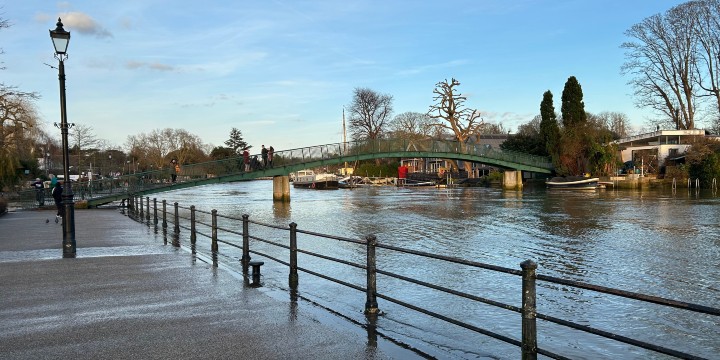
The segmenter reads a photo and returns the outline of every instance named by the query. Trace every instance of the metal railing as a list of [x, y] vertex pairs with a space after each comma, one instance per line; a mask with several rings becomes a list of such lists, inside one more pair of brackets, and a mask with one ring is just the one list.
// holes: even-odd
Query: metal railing
[[[242, 252], [241, 262], [246, 281], [252, 254], [289, 267], [288, 284], [291, 290], [297, 289], [299, 280], [298, 272], [303, 272], [353, 289], [365, 294], [364, 312], [370, 324], [368, 328], [374, 329], [378, 306], [378, 298], [480, 334], [485, 335], [520, 348], [523, 359], [535, 359], [539, 354], [556, 359], [568, 358], [538, 345], [537, 319], [658, 353], [685, 359], [703, 359], [684, 350], [674, 349], [621, 335], [586, 325], [538, 312], [544, 304], [537, 304], [536, 286], [538, 282], [559, 285], [572, 289], [581, 289], [692, 312], [720, 317], [720, 309], [698, 304], [690, 303], [540, 274], [536, 273], [537, 265], [531, 260], [522, 261], [519, 269], [514, 269], [389, 245], [380, 243], [373, 234], [360, 239], [330, 235], [299, 229], [296, 223], [291, 223], [287, 226], [279, 226], [250, 220], [247, 214], [237, 217], [218, 214], [216, 210], [204, 211], [174, 203], [172, 213], [168, 214], [165, 199], [160, 210], [154, 198], [152, 202], [153, 216], [150, 215], [150, 198], [131, 197], [129, 207], [130, 215], [141, 222], [157, 226], [161, 218], [163, 231], [168, 231], [168, 216], [172, 216], [172, 245], [179, 247], [181, 229], [188, 231], [192, 253], [196, 254], [198, 237], [209, 239], [213, 265], [217, 267], [221, 244]], [[520, 307], [395, 273], [377, 266], [376, 255], [377, 250], [387, 251], [520, 277], [523, 287], [517, 291], [523, 302]], [[378, 275], [452, 295], [474, 302], [488, 305], [516, 313], [521, 324], [521, 333], [519, 338], [510, 337], [408, 302], [388, 295], [378, 288], [377, 281]], [[365, 263], [359, 263], [326, 255], [298, 245], [298, 234], [332, 240], [365, 248]], [[320, 269], [309, 269], [298, 264], [298, 253], [352, 268], [365, 270], [366, 284], [356, 284], [336, 278], [337, 274], [322, 273]], [[255, 250], [259, 243], [287, 251], [288, 259], [281, 259], [274, 253]], [[262, 237], [250, 232], [250, 225], [265, 229], [261, 233], [271, 232], [276, 235]], [[198, 213], [211, 220], [198, 220]], [[240, 222], [242, 231], [235, 230]]]

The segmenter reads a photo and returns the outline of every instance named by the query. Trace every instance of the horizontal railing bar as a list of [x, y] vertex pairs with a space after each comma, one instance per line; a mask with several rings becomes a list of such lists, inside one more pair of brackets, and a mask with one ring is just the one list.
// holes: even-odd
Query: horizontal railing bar
[[281, 264], [285, 265], [289, 267], [291, 265], [290, 264], [280, 259], [261, 252], [253, 251], [251, 249], [250, 253], [258, 255], [272, 260]]
[[430, 283], [419, 280], [417, 280], [401, 275], [378, 269], [375, 269], [377, 273], [392, 277], [412, 283], [430, 288], [465, 298], [501, 308], [519, 313], [521, 313], [522, 309], [518, 307], [485, 298], [451, 289]]
[[699, 360], [703, 358], [671, 349], [649, 343], [617, 334], [598, 329], [588, 326], [575, 323], [565, 320], [542, 314], [536, 313], [537, 318], [585, 332], [604, 337], [610, 339], [639, 347], [672, 356], [685, 359], [694, 359]]
[[196, 230], [196, 234], [198, 234], [207, 238], [211, 239], [213, 237], [210, 235], [208, 235], [199, 231]]
[[401, 248], [394, 246], [381, 244], [377, 244], [377, 247], [415, 255], [422, 256], [439, 260], [442, 260], [454, 263], [461, 264], [509, 274], [522, 276], [522, 271], [498, 266], [494, 265], [470, 261], [458, 258], [434, 254], [415, 250]]
[[297, 229], [297, 233], [300, 233], [329, 239], [333, 239], [341, 241], [353, 243], [358, 244], [364, 245], [367, 243], [363, 240], [361, 240], [343, 237], [325, 234], [310, 231]]
[[297, 267], [298, 271], [302, 271], [309, 274], [322, 278], [329, 281], [337, 283], [356, 290], [363, 292], [367, 291], [366, 290], [365, 288], [349, 283], [338, 279], [332, 278], [323, 274], [318, 273], [314, 271], [300, 267]]
[[503, 341], [519, 347], [521, 346], [521, 342], [512, 338], [489, 331], [440, 314], [411, 304], [380, 293], [374, 294], [379, 298], [381, 298], [396, 304], [416, 311], [453, 324]]
[[720, 316], [720, 309], [697, 304], [684, 302], [648, 295], [591, 284], [544, 275], [536, 275], [537, 280], [547, 281], [548, 282], [580, 288], [623, 297], [673, 307], [716, 316]]
[[297, 252], [309, 255], [331, 261], [362, 269], [368, 268], [364, 265], [353, 263], [348, 261], [335, 258], [304, 250], [300, 249], [297, 249]]

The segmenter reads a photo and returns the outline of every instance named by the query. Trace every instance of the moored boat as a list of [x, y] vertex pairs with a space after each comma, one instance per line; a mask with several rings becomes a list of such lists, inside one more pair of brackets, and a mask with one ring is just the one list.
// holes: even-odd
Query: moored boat
[[547, 188], [558, 189], [586, 190], [597, 189], [599, 186], [599, 178], [571, 177], [554, 177], [547, 181], [546, 180], [546, 184]]
[[338, 189], [338, 179], [336, 175], [326, 173], [316, 174], [311, 170], [301, 170], [296, 173], [293, 182], [293, 186], [297, 188], [305, 188], [321, 190], [333, 190]]

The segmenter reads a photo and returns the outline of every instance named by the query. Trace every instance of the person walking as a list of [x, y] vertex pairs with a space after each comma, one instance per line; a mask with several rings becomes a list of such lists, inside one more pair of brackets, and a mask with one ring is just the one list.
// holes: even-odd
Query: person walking
[[57, 181], [52, 191], [52, 196], [54, 200], [57, 210], [55, 221], [57, 224], [64, 216], [64, 208], [62, 202], [62, 198], [63, 188], [61, 182]]
[[274, 149], [271, 145], [268, 150], [268, 161], [269, 167], [273, 168], [273, 161]]
[[268, 155], [268, 150], [263, 144], [262, 147], [261, 153], [262, 159], [262, 164], [263, 168], [267, 167]]
[[180, 170], [180, 167], [176, 159], [172, 159], [171, 162], [171, 167], [172, 165], [171, 172], [171, 182], [174, 183], [176, 182], [177, 176]]
[[44, 206], [44, 185], [41, 179], [40, 178], [36, 178], [35, 182], [33, 182], [32, 186], [33, 186], [36, 192], [36, 200], [38, 204], [39, 208], [40, 207]]
[[246, 147], [243, 151], [242, 156], [243, 156], [244, 170], [245, 172], [249, 172], [250, 170], [250, 159], [249, 152], [247, 148]]

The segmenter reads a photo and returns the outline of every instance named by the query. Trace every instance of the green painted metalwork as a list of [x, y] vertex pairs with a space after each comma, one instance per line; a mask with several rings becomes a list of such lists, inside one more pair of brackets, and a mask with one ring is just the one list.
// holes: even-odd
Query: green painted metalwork
[[[114, 178], [73, 184], [76, 200], [87, 200], [89, 206], [95, 206], [126, 198], [130, 195], [142, 196], [165, 191], [217, 183], [250, 180], [258, 178], [284, 175], [301, 170], [358, 161], [382, 158], [431, 158], [460, 160], [486, 164], [502, 168], [550, 174], [553, 168], [550, 158], [492, 149], [480, 144], [464, 144], [456, 141], [430, 140], [383, 139], [329, 144], [273, 152], [273, 168], [261, 169], [245, 172], [242, 156], [207, 162], [182, 165], [176, 183], [170, 183], [171, 173], [170, 163], [166, 169], [124, 175]], [[253, 155], [260, 161], [260, 155]]]

